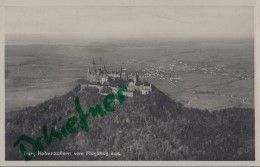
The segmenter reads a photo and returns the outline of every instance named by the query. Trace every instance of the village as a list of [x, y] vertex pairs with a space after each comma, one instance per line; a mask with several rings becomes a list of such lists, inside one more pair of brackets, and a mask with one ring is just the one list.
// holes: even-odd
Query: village
[[128, 72], [124, 71], [122, 67], [122, 65], [120, 70], [114, 71], [110, 70], [107, 70], [105, 64], [104, 64], [102, 68], [97, 68], [95, 62], [93, 58], [92, 65], [92, 66], [88, 68], [86, 78], [86, 80], [88, 82], [82, 83], [80, 85], [81, 92], [82, 91], [87, 88], [94, 87], [98, 89], [100, 94], [106, 95], [111, 92], [116, 93], [116, 92], [120, 86], [126, 86], [127, 90], [123, 92], [124, 95], [129, 97], [133, 97], [135, 93], [139, 93], [143, 95], [147, 95], [151, 93], [153, 89], [152, 90], [152, 85], [146, 82], [143, 82], [139, 80], [139, 76], [137, 73], [133, 74], [128, 74]]

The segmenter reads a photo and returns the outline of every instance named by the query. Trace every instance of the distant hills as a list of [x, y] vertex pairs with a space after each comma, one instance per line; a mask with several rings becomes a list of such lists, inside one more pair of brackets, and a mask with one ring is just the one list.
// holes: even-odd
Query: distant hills
[[[254, 109], [236, 108], [230, 108], [218, 111], [210, 112], [203, 110], [192, 108], [187, 108], [171, 99], [154, 86], [154, 91], [148, 95], [135, 94], [133, 98], [126, 97], [125, 103], [117, 108], [115, 112], [108, 113], [102, 117], [89, 117], [88, 122], [91, 128], [88, 133], [81, 131], [69, 136], [60, 142], [54, 138], [50, 145], [45, 147], [47, 152], [57, 152], [61, 151], [73, 153], [69, 156], [38, 156], [33, 160], [216, 160], [255, 160], [254, 121]], [[14, 142], [23, 134], [35, 138], [42, 133], [42, 125], [47, 123], [50, 130], [51, 123], [61, 115], [64, 118], [57, 124], [57, 128], [65, 124], [67, 119], [72, 115], [77, 115], [74, 103], [74, 97], [79, 96], [82, 107], [85, 112], [91, 106], [102, 103], [104, 96], [99, 94], [95, 88], [88, 88], [80, 92], [78, 86], [64, 96], [56, 97], [34, 107], [28, 107], [19, 111], [7, 112], [5, 126], [6, 130], [5, 149], [5, 156], [6, 160], [24, 160], [24, 159], [18, 147], [13, 147]], [[87, 151], [118, 152], [121, 154], [112, 156], [74, 155], [73, 152], [81, 152], [85, 153]]]

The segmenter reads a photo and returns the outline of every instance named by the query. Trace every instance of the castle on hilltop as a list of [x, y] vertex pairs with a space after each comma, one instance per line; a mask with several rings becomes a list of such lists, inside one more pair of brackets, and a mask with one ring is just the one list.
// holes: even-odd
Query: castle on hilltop
[[[130, 74], [123, 70], [122, 65], [120, 69], [120, 70], [115, 71], [111, 71], [107, 70], [105, 64], [100, 68], [96, 68], [95, 60], [93, 59], [92, 63], [92, 67], [88, 67], [86, 79], [89, 82], [93, 84], [88, 84], [87, 87], [95, 87], [101, 90], [104, 86], [108, 86], [114, 91], [118, 88], [111, 86], [111, 83], [118, 81], [125, 83], [127, 87], [127, 91], [123, 92], [126, 96], [133, 97], [134, 90], [135, 91], [137, 91], [144, 95], [149, 94], [152, 92], [152, 85], [150, 84], [139, 81], [139, 75], [137, 74], [134, 75]], [[81, 85], [85, 87], [87, 85]]]
[[90, 68], [88, 68], [87, 76], [87, 80], [90, 82], [95, 82], [103, 84], [109, 83], [109, 79], [116, 80], [116, 79], [120, 79], [124, 81], [128, 81], [128, 77], [129, 77], [127, 73], [123, 71], [122, 66], [121, 67], [120, 71], [108, 71], [106, 68], [105, 63], [102, 68], [96, 68], [95, 61], [93, 58], [92, 67]]

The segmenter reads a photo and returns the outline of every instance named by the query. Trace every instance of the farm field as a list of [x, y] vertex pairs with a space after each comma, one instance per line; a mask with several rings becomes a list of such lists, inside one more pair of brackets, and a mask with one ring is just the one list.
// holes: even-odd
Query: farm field
[[254, 50], [253, 41], [241, 39], [217, 39], [211, 40], [207, 39], [177, 40], [168, 39], [150, 40], [132, 39], [130, 40], [123, 40], [99, 41], [75, 43], [62, 43], [48, 44], [44, 43], [34, 44], [30, 43], [18, 44], [7, 43], [5, 50], [5, 63], [6, 111], [12, 111], [38, 104], [56, 96], [62, 95], [69, 91], [76, 85], [75, 81], [85, 77], [88, 65], [90, 67], [93, 57], [99, 67], [106, 63], [107, 69], [118, 69], [122, 66], [131, 73], [139, 73], [142, 80], [147, 80], [156, 86], [174, 100], [182, 103], [188, 107], [215, 110], [233, 107], [254, 108]]

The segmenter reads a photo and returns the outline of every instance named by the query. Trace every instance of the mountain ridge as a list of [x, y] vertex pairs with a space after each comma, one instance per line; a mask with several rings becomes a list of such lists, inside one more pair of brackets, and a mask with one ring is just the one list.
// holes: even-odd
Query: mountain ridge
[[[108, 113], [103, 117], [89, 118], [90, 131], [87, 133], [79, 132], [68, 137], [60, 142], [54, 141], [51, 145], [47, 146], [45, 151], [60, 151], [61, 147], [65, 151], [108, 151], [120, 152], [121, 156], [94, 156], [90, 155], [78, 156], [74, 155], [57, 157], [53, 156], [37, 156], [34, 160], [142, 160], [254, 160], [254, 109], [235, 108], [231, 108], [218, 111], [209, 112], [205, 110], [184, 107], [183, 105], [172, 100], [158, 89], [154, 86], [154, 91], [149, 95], [144, 96], [137, 93], [132, 99], [127, 97], [124, 105], [117, 107], [116, 112]], [[41, 125], [47, 124], [50, 129], [50, 123], [61, 115], [65, 117], [58, 126], [64, 125], [65, 118], [76, 114], [74, 103], [75, 96], [79, 96], [83, 110], [86, 112], [87, 109], [95, 104], [102, 104], [103, 96], [99, 94], [95, 88], [88, 88], [80, 92], [79, 84], [73, 90], [62, 96], [51, 99], [34, 107], [28, 107], [24, 109], [6, 113], [6, 160], [23, 160], [23, 157], [18, 147], [14, 148], [13, 144], [19, 136], [24, 134], [29, 136], [34, 137], [41, 133]]]

